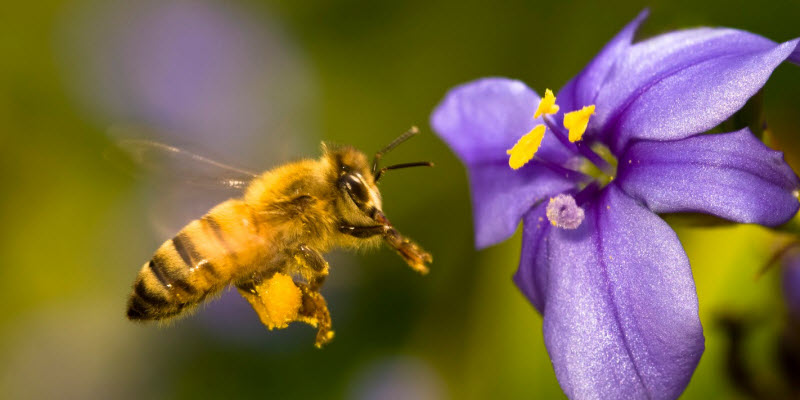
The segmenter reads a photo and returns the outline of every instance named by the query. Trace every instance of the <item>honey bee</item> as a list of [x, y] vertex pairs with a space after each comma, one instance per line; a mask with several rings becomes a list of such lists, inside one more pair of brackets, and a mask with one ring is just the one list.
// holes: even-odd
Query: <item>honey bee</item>
[[127, 305], [127, 318], [134, 321], [164, 320], [185, 313], [232, 283], [254, 309], [264, 325], [271, 329], [284, 327], [296, 320], [317, 327], [315, 346], [320, 347], [334, 338], [330, 315], [320, 289], [329, 273], [329, 267], [322, 255], [335, 247], [355, 249], [379, 245], [381, 241], [396, 251], [412, 269], [422, 274], [427, 273], [432, 256], [396, 230], [382, 211], [382, 199], [377, 183], [386, 171], [402, 168], [434, 165], [429, 162], [405, 163], [379, 168], [382, 155], [419, 132], [413, 127], [374, 155], [371, 164], [363, 153], [349, 146], [322, 145], [322, 157], [282, 165], [258, 175], [230, 167], [174, 147], [147, 141], [127, 141], [120, 145], [133, 154], [152, 152], [171, 152], [215, 168], [237, 173], [245, 178], [225, 180], [224, 184], [245, 189], [242, 197], [226, 200], [184, 227], [172, 238], [163, 243], [139, 272]]

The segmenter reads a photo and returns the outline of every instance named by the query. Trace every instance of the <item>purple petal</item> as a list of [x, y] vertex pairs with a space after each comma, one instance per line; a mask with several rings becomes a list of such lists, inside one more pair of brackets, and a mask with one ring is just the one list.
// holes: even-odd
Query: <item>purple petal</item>
[[[511, 148], [517, 140], [541, 121], [532, 117], [540, 98], [522, 82], [503, 78], [484, 78], [452, 89], [430, 117], [433, 128], [467, 166], [472, 194], [476, 247], [481, 248], [503, 241], [513, 234], [523, 214], [534, 204], [545, 196], [557, 194], [571, 187], [575, 184], [562, 174], [541, 166], [535, 161], [516, 171], [509, 168], [506, 150]], [[571, 155], [552, 134], [546, 134], [536, 158], [542, 160], [549, 160], [557, 164], [564, 163]]]
[[600, 89], [617, 60], [630, 46], [637, 29], [649, 14], [649, 10], [644, 9], [635, 19], [629, 23], [614, 37], [606, 45], [584, 69], [564, 86], [558, 93], [557, 100], [562, 112], [569, 112], [594, 103]]
[[576, 230], [552, 229], [547, 240], [550, 263], [544, 319], [545, 342], [553, 363], [558, 380], [568, 397], [574, 399], [596, 398], [609, 399], [676, 399], [688, 383], [704, 349], [704, 339], [698, 315], [698, 303], [689, 263], [676, 235], [665, 222], [622, 192], [613, 183], [598, 194], [599, 198], [587, 207], [585, 222]]
[[634, 45], [620, 58], [597, 97], [597, 111], [592, 124], [600, 128], [612, 150], [620, 151], [630, 138], [661, 140], [672, 140], [703, 132], [719, 124], [744, 105], [748, 99], [764, 85], [774, 69], [797, 49], [798, 40], [777, 44], [763, 37], [740, 30], [701, 28], [665, 34]]
[[505, 240], [514, 233], [523, 215], [535, 204], [545, 198], [565, 191], [575, 186], [575, 182], [568, 179], [563, 175], [542, 166], [534, 161], [518, 170], [512, 170], [505, 161], [499, 162], [473, 165], [468, 168], [472, 199], [476, 248], [481, 249]]
[[545, 305], [545, 295], [547, 291], [547, 270], [548, 264], [546, 239], [551, 226], [546, 217], [547, 204], [546, 200], [524, 215], [523, 222], [522, 250], [518, 269], [513, 278], [514, 282], [523, 293], [539, 312], [543, 313]]
[[[539, 96], [521, 81], [504, 78], [484, 78], [461, 85], [450, 90], [434, 111], [431, 118], [431, 124], [435, 132], [444, 140], [466, 165], [485, 162], [508, 161], [506, 151], [535, 126], [544, 123], [539, 119], [534, 119], [533, 115], [540, 100]], [[569, 155], [557, 139], [550, 134], [545, 136], [537, 156], [557, 162], [562, 162]]]
[[770, 149], [753, 136], [747, 128], [733, 133], [696, 136], [681, 140], [661, 142], [645, 141], [632, 144], [620, 159], [617, 182], [625, 192], [645, 204], [648, 208], [657, 213], [680, 212], [701, 212], [744, 223], [755, 223], [772, 226], [784, 223], [796, 213], [800, 204], [793, 193], [800, 185], [797, 177], [783, 159], [782, 153]]

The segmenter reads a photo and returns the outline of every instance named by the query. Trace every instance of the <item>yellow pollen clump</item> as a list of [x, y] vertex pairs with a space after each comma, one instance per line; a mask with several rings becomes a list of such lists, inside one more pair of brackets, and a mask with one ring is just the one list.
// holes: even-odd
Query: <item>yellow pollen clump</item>
[[550, 89], [546, 89], [544, 98], [541, 99], [539, 104], [534, 114], [534, 118], [539, 118], [543, 114], [556, 114], [559, 110], [559, 106], [555, 104], [556, 99], [553, 93]]
[[582, 109], [567, 113], [564, 115], [563, 124], [565, 128], [569, 130], [568, 138], [570, 142], [575, 142], [581, 140], [582, 137], [586, 130], [590, 116], [594, 113], [595, 107], [594, 105], [590, 105], [582, 108]]
[[537, 125], [528, 133], [521, 137], [513, 147], [506, 152], [509, 156], [509, 166], [513, 169], [518, 169], [524, 165], [532, 159], [537, 151], [541, 143], [545, 133], [545, 125]]
[[265, 321], [270, 329], [275, 328], [283, 328], [287, 326], [289, 322], [296, 320], [301, 305], [302, 295], [300, 290], [296, 285], [290, 276], [281, 273], [277, 273], [258, 288], [264, 291], [262, 298], [270, 321]]

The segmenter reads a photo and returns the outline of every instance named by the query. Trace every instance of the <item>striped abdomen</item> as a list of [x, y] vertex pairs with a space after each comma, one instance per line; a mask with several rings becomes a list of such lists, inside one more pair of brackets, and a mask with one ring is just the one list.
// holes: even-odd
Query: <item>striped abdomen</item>
[[127, 316], [133, 320], [150, 320], [167, 318], [178, 314], [228, 285], [232, 281], [252, 272], [257, 260], [262, 258], [269, 238], [260, 232], [265, 230], [251, 207], [239, 200], [228, 200], [215, 207], [203, 217], [188, 224], [173, 238], [163, 243], [150, 261], [144, 264], [136, 280], [128, 303]]

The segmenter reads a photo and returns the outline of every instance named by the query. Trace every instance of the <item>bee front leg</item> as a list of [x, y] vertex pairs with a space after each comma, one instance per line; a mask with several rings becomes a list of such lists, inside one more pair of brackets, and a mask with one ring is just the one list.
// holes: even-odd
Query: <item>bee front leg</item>
[[343, 224], [339, 226], [339, 232], [358, 238], [367, 238], [372, 237], [378, 235], [382, 235], [386, 233], [390, 226], [384, 225], [362, 226], [355, 226]]
[[412, 269], [423, 275], [427, 274], [429, 271], [427, 264], [432, 262], [432, 256], [418, 245], [409, 239], [405, 237], [392, 227], [384, 236], [384, 241], [397, 252]]
[[382, 225], [362, 226], [354, 226], [342, 224], [339, 228], [339, 232], [359, 238], [366, 238], [378, 235], [382, 236], [385, 243], [396, 251], [406, 262], [412, 269], [424, 275], [428, 273], [428, 268], [426, 264], [432, 262], [432, 256], [419, 246], [396, 230], [382, 213], [376, 212], [375, 220]]

